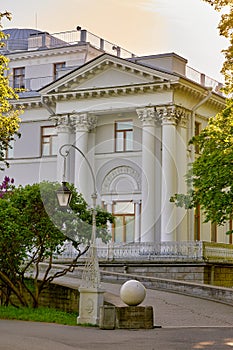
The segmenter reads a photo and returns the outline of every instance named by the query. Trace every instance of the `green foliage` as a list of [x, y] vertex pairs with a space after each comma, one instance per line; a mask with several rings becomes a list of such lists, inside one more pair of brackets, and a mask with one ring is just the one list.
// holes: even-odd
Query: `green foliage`
[[[14, 188], [11, 192], [6, 192], [0, 200], [0, 289], [4, 297], [6, 305], [11, 301], [10, 296], [13, 292], [23, 306], [32, 305], [37, 308], [40, 293], [54, 278], [65, 275], [68, 271], [72, 271], [79, 257], [87, 251], [91, 234], [91, 211], [88, 207], [82, 196], [78, 194], [74, 187], [70, 185], [73, 195], [71, 204], [69, 209], [61, 210], [58, 204], [55, 192], [60, 185], [56, 183], [43, 182], [40, 184], [28, 185], [24, 187]], [[64, 243], [67, 239], [71, 241], [77, 252], [77, 255], [68, 267], [51, 275], [52, 264], [57, 253], [61, 253], [64, 248]], [[100, 235], [106, 242], [109, 238], [107, 231], [107, 220], [112, 219], [111, 215], [98, 208], [97, 213], [97, 223], [100, 227]], [[33, 271], [34, 275], [34, 292], [26, 285], [26, 276]], [[41, 263], [46, 261], [48, 264], [40, 284], [39, 279], [41, 271]], [[30, 296], [32, 303], [27, 303]], [[81, 248], [80, 243], [86, 244]]]
[[[4, 55], [0, 54], [0, 162], [4, 165], [0, 166], [0, 170], [3, 170], [5, 166], [9, 165], [5, 159], [6, 152], [10, 146], [10, 142], [15, 139], [15, 136], [19, 136], [18, 130], [20, 121], [19, 116], [22, 112], [22, 109], [16, 109], [11, 102], [11, 100], [19, 99], [15, 89], [12, 88], [9, 84], [9, 78], [8, 67], [9, 61]], [[2, 31], [1, 19], [5, 17], [10, 20], [11, 16], [9, 12], [0, 13], [0, 48], [5, 45], [4, 41], [7, 37]]]
[[224, 90], [227, 94], [231, 94], [233, 91], [233, 66], [232, 62], [233, 54], [233, 11], [232, 0], [202, 0], [213, 6], [216, 11], [222, 11], [221, 19], [218, 27], [220, 35], [223, 36], [229, 40], [229, 44], [228, 48], [223, 50], [225, 56], [225, 60], [221, 71], [225, 78], [225, 86]]
[[199, 136], [193, 138], [190, 142], [191, 144], [198, 145], [201, 153], [196, 159], [187, 175], [188, 188], [191, 188], [187, 194], [177, 194], [172, 197], [171, 201], [176, 203], [177, 206], [182, 206], [188, 209], [194, 207], [199, 203], [205, 215], [205, 221], [212, 221], [221, 226], [231, 219], [233, 208], [233, 101], [229, 100], [225, 109], [215, 117], [210, 119], [207, 127], [203, 129]]
[[0, 306], [0, 319], [14, 319], [19, 320], [39, 322], [54, 323], [66, 325], [77, 326], [77, 313], [69, 313], [54, 309], [50, 308], [40, 307], [36, 309], [28, 307], [26, 308], [18, 308], [11, 306], [6, 307], [4, 306]]

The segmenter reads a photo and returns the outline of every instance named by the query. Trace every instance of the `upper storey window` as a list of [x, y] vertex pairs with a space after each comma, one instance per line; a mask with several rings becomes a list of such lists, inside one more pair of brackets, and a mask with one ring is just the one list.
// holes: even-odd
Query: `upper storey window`
[[41, 155], [44, 156], [52, 156], [57, 154], [57, 132], [55, 127], [49, 126], [47, 127], [42, 127], [41, 132]]
[[13, 68], [13, 87], [15, 88], [19, 88], [24, 89], [25, 87], [25, 67], [20, 67], [16, 68]]
[[65, 69], [65, 62], [61, 62], [59, 63], [55, 63], [53, 67], [54, 67], [53, 70], [53, 75], [55, 81], [58, 77], [59, 71], [63, 69], [64, 67]]
[[116, 121], [115, 124], [115, 151], [118, 152], [129, 151], [133, 150], [133, 122], [134, 121], [130, 120], [122, 121]]

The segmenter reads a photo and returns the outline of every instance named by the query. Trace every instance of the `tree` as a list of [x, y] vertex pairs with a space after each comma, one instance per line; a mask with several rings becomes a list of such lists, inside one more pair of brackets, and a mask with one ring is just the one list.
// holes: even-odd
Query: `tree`
[[[12, 88], [9, 83], [9, 77], [8, 68], [9, 60], [5, 56], [0, 53], [0, 165], [1, 163], [0, 170], [3, 170], [5, 166], [9, 166], [8, 162], [4, 159], [7, 151], [10, 147], [10, 142], [15, 139], [15, 136], [19, 136], [18, 130], [20, 121], [19, 116], [22, 112], [22, 109], [16, 109], [11, 102], [12, 100], [19, 99], [15, 89]], [[9, 12], [5, 12], [0, 14], [0, 49], [5, 45], [4, 41], [8, 38], [3, 32], [1, 23], [3, 16], [10, 20], [11, 16]]]
[[[39, 303], [39, 297], [42, 291], [56, 278], [64, 275], [68, 272], [73, 270], [79, 257], [85, 253], [88, 249], [91, 232], [91, 211], [81, 195], [77, 193], [73, 186], [69, 185], [73, 194], [69, 209], [61, 210], [58, 205], [55, 192], [60, 184], [44, 182], [40, 184], [28, 185], [24, 187], [14, 188], [10, 179], [8, 180], [9, 190], [4, 192], [4, 196], [0, 200], [0, 288], [5, 304], [13, 302], [11, 296], [14, 295], [23, 306], [29, 306], [38, 307]], [[61, 270], [54, 273], [52, 271], [52, 265], [56, 259], [56, 255], [61, 253], [64, 248], [64, 244], [66, 240], [71, 241], [76, 250], [77, 254], [71, 263]], [[97, 225], [100, 229], [100, 236], [107, 241], [109, 237], [106, 226], [108, 220], [112, 221], [112, 215], [97, 207]], [[27, 277], [30, 275], [33, 279], [33, 289], [27, 283]], [[43, 261], [45, 270], [41, 271]]]
[[[230, 97], [227, 101], [225, 109], [214, 117], [210, 119], [206, 128], [201, 131], [200, 135], [191, 139], [190, 144], [198, 146], [200, 153], [191, 166], [186, 176], [188, 190], [187, 194], [175, 194], [170, 200], [177, 205], [190, 209], [199, 205], [205, 214], [205, 222], [211, 221], [219, 225], [223, 225], [232, 218], [233, 204], [233, 179], [232, 181], [233, 170], [233, 100], [231, 96], [233, 92], [233, 8], [232, 0], [202, 0], [214, 6], [216, 11], [222, 11], [221, 19], [218, 28], [221, 35], [228, 39], [230, 44], [228, 48], [223, 51], [225, 55], [225, 60], [221, 71], [225, 78], [225, 85], [224, 90]], [[227, 233], [233, 233], [230, 229]]]
[[225, 85], [224, 90], [227, 94], [231, 94], [233, 91], [233, 7], [232, 0], [202, 0], [208, 3], [214, 7], [216, 11], [222, 11], [221, 19], [218, 27], [220, 35], [223, 36], [229, 40], [229, 45], [227, 49], [223, 50], [225, 56], [225, 60], [221, 71], [225, 78]]
[[[195, 207], [199, 204], [205, 215], [205, 222], [211, 221], [223, 226], [231, 218], [233, 210], [233, 101], [229, 100], [225, 109], [214, 117], [210, 119], [207, 127], [202, 130], [200, 134], [192, 139], [190, 143], [199, 146], [200, 154], [193, 163], [191, 168], [186, 177], [189, 190], [187, 194], [176, 194], [170, 199], [178, 205], [189, 209]], [[231, 234], [231, 231], [226, 232]]]

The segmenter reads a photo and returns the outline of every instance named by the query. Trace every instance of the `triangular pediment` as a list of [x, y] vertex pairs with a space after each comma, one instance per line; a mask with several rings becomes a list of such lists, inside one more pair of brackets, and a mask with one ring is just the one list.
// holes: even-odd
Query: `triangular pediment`
[[161, 72], [124, 59], [106, 54], [104, 54], [80, 67], [40, 90], [41, 94], [51, 94], [82, 91], [89, 91], [97, 89], [103, 89], [132, 86], [139, 86], [145, 84], [160, 83], [167, 82], [174, 79], [178, 79], [174, 75]]

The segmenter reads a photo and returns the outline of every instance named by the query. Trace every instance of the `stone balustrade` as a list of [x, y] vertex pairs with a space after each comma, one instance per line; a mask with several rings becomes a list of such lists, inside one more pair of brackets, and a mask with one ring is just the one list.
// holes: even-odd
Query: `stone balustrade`
[[[138, 243], [120, 244], [112, 243], [102, 246], [98, 246], [97, 250], [99, 261], [148, 261], [171, 261], [173, 262], [188, 261], [233, 262], [233, 245], [220, 243], [197, 241], [182, 241], [180, 242], [176, 242]], [[68, 260], [74, 258], [76, 254], [76, 252], [71, 243], [67, 242], [63, 254], [56, 257], [60, 260]], [[85, 259], [85, 255], [78, 260]]]

